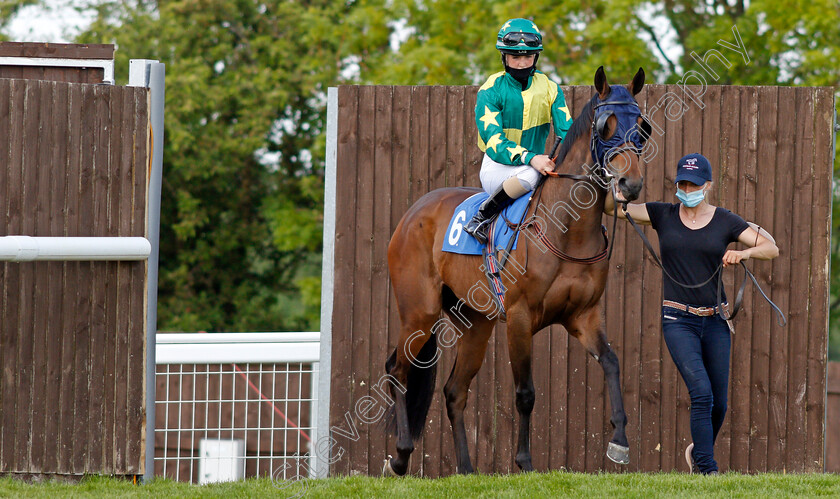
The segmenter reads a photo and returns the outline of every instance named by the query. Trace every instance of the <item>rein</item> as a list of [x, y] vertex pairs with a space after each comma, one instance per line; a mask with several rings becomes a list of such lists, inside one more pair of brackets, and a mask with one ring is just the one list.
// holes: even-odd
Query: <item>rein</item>
[[722, 293], [723, 285], [722, 281], [723, 275], [723, 263], [720, 264], [708, 279], [701, 283], [691, 285], [683, 283], [676, 279], [668, 273], [647, 237], [629, 213], [625, 210], [624, 215], [639, 235], [644, 245], [653, 258], [654, 262], [672, 282], [684, 288], [699, 288], [706, 285], [710, 282], [717, 276], [717, 296], [716, 300], [718, 304], [719, 316], [725, 320], [732, 320], [737, 314], [741, 307], [746, 286], [748, 279], [751, 280], [762, 296], [771, 306], [778, 315], [777, 322], [780, 326], [786, 326], [786, 318], [779, 308], [765, 293], [750, 270], [746, 266], [743, 261], [739, 262], [744, 269], [745, 273], [744, 278], [738, 290], [731, 312], [728, 317], [724, 316], [724, 309], [722, 297]]
[[[581, 264], [591, 265], [610, 258], [612, 251], [612, 245], [609, 244], [610, 239], [607, 235], [607, 230], [602, 224], [602, 231], [605, 244], [605, 248], [593, 256], [585, 258], [580, 258], [569, 255], [558, 248], [548, 239], [546, 233], [536, 220], [536, 213], [540, 203], [545, 178], [542, 178], [536, 190], [536, 200], [534, 210], [534, 215], [526, 221], [523, 221], [528, 211], [523, 215], [523, 219], [516, 225], [505, 219], [507, 226], [514, 230], [519, 230], [530, 228], [539, 241], [545, 245], [549, 251], [557, 257], [565, 261]], [[591, 181], [590, 177], [585, 175], [567, 174], [552, 172], [547, 172], [548, 175], [557, 178], [568, 178], [577, 181]], [[613, 228], [613, 240], [615, 232], [615, 222]]]

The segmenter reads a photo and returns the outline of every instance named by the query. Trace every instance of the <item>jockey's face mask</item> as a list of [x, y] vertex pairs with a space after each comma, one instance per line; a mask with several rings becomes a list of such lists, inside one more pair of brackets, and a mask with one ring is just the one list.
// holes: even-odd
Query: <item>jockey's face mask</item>
[[[594, 108], [593, 130], [591, 144], [592, 159], [595, 164], [603, 167], [608, 164], [612, 157], [626, 150], [630, 150], [640, 155], [647, 139], [651, 133], [651, 125], [644, 119], [639, 123], [641, 113], [638, 105], [631, 94], [624, 86], [616, 85], [611, 87], [610, 93], [605, 101], [598, 101]], [[610, 116], [616, 116], [617, 123], [613, 133], [607, 137], [609, 133], [608, 120]], [[623, 144], [633, 144], [628, 146]]]

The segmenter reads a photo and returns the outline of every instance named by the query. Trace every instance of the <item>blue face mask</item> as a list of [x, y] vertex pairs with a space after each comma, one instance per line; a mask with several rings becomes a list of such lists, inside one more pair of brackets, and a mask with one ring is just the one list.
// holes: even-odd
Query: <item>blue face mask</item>
[[676, 196], [681, 203], [690, 208], [694, 207], [698, 205], [704, 200], [706, 191], [703, 189], [687, 193], [678, 187], [677, 191]]

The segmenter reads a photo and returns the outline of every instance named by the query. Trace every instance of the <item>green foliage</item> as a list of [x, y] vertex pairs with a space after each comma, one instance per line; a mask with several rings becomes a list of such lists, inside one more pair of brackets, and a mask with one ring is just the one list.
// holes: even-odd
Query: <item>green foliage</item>
[[495, 47], [497, 30], [510, 18], [523, 17], [532, 19], [541, 30], [545, 49], [538, 60], [540, 69], [559, 78], [564, 84], [591, 84], [595, 69], [601, 65], [614, 74], [632, 75], [641, 65], [654, 73], [660, 66], [644, 43], [629, 26], [639, 25], [632, 11], [644, 2], [636, 0], [581, 2], [556, 2], [540, 0], [526, 4], [508, 4], [485, 0], [432, 0], [397, 0], [390, 9], [391, 25], [401, 19], [403, 28], [409, 34], [398, 50], [387, 55], [385, 61], [365, 72], [363, 81], [390, 84], [481, 84], [489, 74], [503, 69], [499, 53]]
[[[704, 2], [681, 0], [666, 0], [654, 4], [658, 14], [666, 16], [676, 31], [679, 44], [684, 49], [679, 61], [672, 61], [685, 71], [701, 69], [690, 53], [702, 54], [713, 48], [734, 56], [733, 65], [727, 69], [716, 62], [714, 68], [722, 77], [713, 83], [720, 84], [765, 85], [837, 85], [840, 80], [840, 69], [836, 63], [840, 58], [840, 6], [833, 0], [804, 1], [800, 0], [760, 0], [748, 2], [747, 7], [744, 0]], [[719, 40], [735, 44], [734, 25], [749, 54], [749, 64], [737, 59], [738, 55], [719, 45]], [[675, 82], [681, 75], [676, 72], [668, 77], [670, 82]]]

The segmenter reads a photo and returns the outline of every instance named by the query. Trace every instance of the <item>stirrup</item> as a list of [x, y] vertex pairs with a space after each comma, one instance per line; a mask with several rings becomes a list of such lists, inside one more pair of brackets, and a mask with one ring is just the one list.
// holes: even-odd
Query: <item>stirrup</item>
[[474, 238], [482, 245], [486, 245], [489, 239], [487, 233], [490, 226], [496, 218], [495, 217], [491, 218], [485, 219], [479, 222], [474, 229], [470, 229], [469, 224], [463, 229]]

